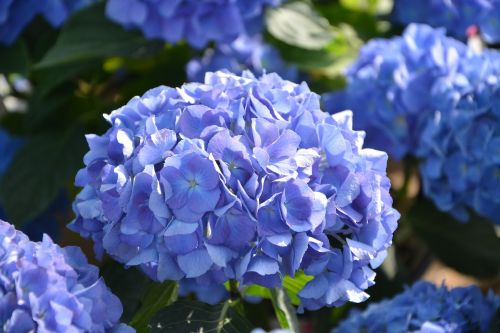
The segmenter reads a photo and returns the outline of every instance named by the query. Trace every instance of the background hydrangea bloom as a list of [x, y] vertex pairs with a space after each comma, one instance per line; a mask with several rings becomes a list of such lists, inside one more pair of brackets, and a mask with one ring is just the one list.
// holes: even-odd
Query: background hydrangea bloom
[[[392, 207], [386, 168], [387, 155], [383, 152], [362, 148], [364, 133], [353, 131], [351, 112], [328, 115], [320, 110], [319, 96], [311, 92], [305, 83], [298, 85], [271, 73], [256, 79], [249, 71], [240, 76], [225, 72], [207, 73], [205, 83], [186, 84], [179, 88], [159, 87], [131, 100], [128, 104], [106, 116], [111, 128], [102, 136], [88, 135], [89, 152], [84, 157], [85, 168], [78, 173], [75, 183], [83, 188], [73, 206], [78, 217], [69, 225], [71, 229], [95, 241], [95, 251], [100, 255], [104, 252], [128, 266], [139, 266], [154, 280], [179, 280], [204, 286], [221, 285], [230, 278], [238, 281], [241, 286], [255, 284], [271, 287], [280, 285], [285, 275], [293, 275], [300, 270], [314, 277], [301, 292], [302, 306], [311, 309], [342, 304], [347, 301], [362, 302], [369, 296], [363, 291], [374, 283], [373, 267], [381, 264], [400, 216]], [[193, 290], [187, 284], [186, 292]]]
[[213, 49], [206, 50], [202, 58], [195, 58], [188, 63], [186, 70], [189, 81], [202, 82], [204, 79], [205, 73], [225, 69], [239, 75], [244, 70], [250, 70], [256, 75], [260, 75], [264, 72], [274, 72], [286, 79], [293, 81], [297, 80], [298, 76], [298, 71], [296, 67], [285, 63], [278, 51], [270, 45], [263, 42], [261, 35], [254, 36], [256, 37], [241, 36], [233, 42], [228, 44], [219, 44]]
[[402, 0], [396, 0], [393, 13], [393, 20], [399, 23], [405, 24], [416, 23], [424, 23], [436, 27], [444, 27], [448, 33], [458, 38], [463, 39], [467, 38], [467, 29], [473, 25], [478, 27], [483, 38], [489, 43], [496, 43], [500, 42], [500, 0], [430, 0], [424, 1]]
[[31, 21], [37, 14], [42, 14], [47, 21], [54, 27], [59, 27], [66, 19], [72, 13], [95, 1], [96, 0], [25, 0], [21, 1], [15, 0], [3, 0], [0, 4], [0, 43], [7, 45], [13, 43], [21, 32]]
[[482, 295], [480, 289], [475, 286], [457, 288], [449, 290], [445, 287], [437, 287], [427, 282], [418, 282], [392, 299], [370, 304], [365, 311], [354, 310], [347, 319], [340, 323], [339, 327], [333, 330], [332, 333], [351, 333], [365, 332], [369, 333], [388, 332], [454, 333], [463, 332], [489, 332], [490, 323], [495, 313], [500, 307], [500, 297], [495, 295], [491, 292], [486, 296]]
[[177, 43], [184, 38], [192, 47], [201, 48], [211, 41], [219, 43], [227, 43], [231, 42], [241, 35], [253, 35], [262, 29], [263, 12], [266, 6], [277, 6], [282, 0], [257, 0], [251, 1], [237, 0], [124, 0], [109, 0], [106, 9], [107, 15], [113, 20], [129, 28], [140, 28], [147, 38], [156, 38], [164, 40], [170, 43]]
[[98, 274], [98, 268], [88, 264], [87, 260], [79, 248], [75, 247], [60, 248], [46, 235], [41, 243], [32, 242], [22, 233], [14, 229], [12, 225], [0, 220], [0, 293], [2, 302], [0, 304], [0, 327], [3, 332], [26, 332], [30, 331], [57, 332], [121, 332], [126, 333], [135, 332], [129, 326], [117, 324], [123, 310], [120, 300], [112, 294]]
[[429, 26], [412, 24], [404, 31], [403, 36], [390, 39], [375, 39], [368, 43], [361, 49], [358, 59], [347, 71], [348, 86], [343, 91], [325, 95], [326, 111], [333, 112], [349, 109], [354, 110], [354, 124], [367, 132], [366, 146], [387, 151], [391, 157], [399, 159], [410, 153], [414, 153], [421, 135], [422, 128], [430, 115], [443, 96], [435, 97], [435, 92], [461, 75], [459, 61], [467, 52], [466, 45], [445, 36], [442, 29], [433, 29]]
[[[460, 220], [468, 220], [467, 206], [481, 215], [499, 223], [500, 199], [500, 52], [490, 51], [467, 60], [468, 66], [464, 66], [464, 78], [458, 82], [454, 82], [454, 86], [442, 89], [444, 95], [449, 95], [448, 90], [452, 90], [457, 97], [448, 101], [448, 106], [437, 110], [423, 131], [418, 155], [422, 157], [421, 171], [425, 194], [431, 197], [440, 209], [448, 211]], [[447, 100], [445, 96], [442, 100]]]

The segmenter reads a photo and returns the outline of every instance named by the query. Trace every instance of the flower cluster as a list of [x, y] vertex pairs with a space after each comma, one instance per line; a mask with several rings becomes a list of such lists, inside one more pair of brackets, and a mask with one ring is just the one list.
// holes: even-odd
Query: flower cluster
[[67, 18], [70, 14], [86, 6], [96, 0], [25, 0], [21, 1], [11, 0], [4, 0], [0, 2], [0, 43], [7, 45], [13, 43], [21, 32], [32, 20], [36, 15], [41, 14], [54, 27], [59, 27]]
[[409, 24], [413, 22], [428, 24], [434, 27], [444, 27], [449, 34], [461, 39], [465, 39], [469, 27], [474, 26], [478, 27], [482, 36], [487, 43], [496, 43], [500, 42], [500, 0], [458, 0], [453, 1], [441, 0], [416, 1], [412, 0], [396, 0], [393, 13], [393, 20], [398, 23], [405, 24]]
[[370, 304], [366, 310], [362, 312], [355, 310], [351, 312], [350, 316], [339, 325], [332, 333], [351, 333], [365, 332], [369, 333], [388, 332], [450, 333], [471, 332], [489, 332], [489, 327], [496, 310], [500, 309], [500, 297], [495, 295], [491, 292], [486, 296], [482, 295], [480, 290], [475, 286], [457, 288], [449, 290], [445, 286], [437, 287], [427, 282], [418, 282], [392, 299]]
[[89, 152], [84, 157], [85, 167], [77, 174], [76, 185], [84, 188], [73, 203], [77, 217], [68, 227], [93, 241], [98, 255], [104, 252], [128, 266], [138, 266], [154, 280], [181, 280], [206, 286], [221, 285], [230, 279], [239, 282], [239, 287], [254, 284], [270, 287], [281, 285], [284, 276], [301, 271], [314, 277], [299, 294], [303, 307], [311, 309], [342, 304], [347, 301], [362, 302], [369, 296], [363, 291], [375, 282], [372, 268], [382, 263], [400, 215], [393, 209], [386, 170], [387, 154], [363, 147], [364, 132], [353, 131], [351, 111], [330, 116], [320, 110], [319, 96], [311, 92], [305, 83], [299, 85], [282, 79], [275, 73], [256, 78], [248, 71], [239, 76], [224, 72], [207, 73], [204, 83], [190, 83], [178, 88], [160, 86], [133, 100], [105, 117], [112, 127], [102, 136], [88, 135]]
[[26, 235], [14, 229], [12, 225], [0, 220], [0, 299], [0, 331], [9, 333], [20, 332], [116, 332], [129, 333], [134, 330], [125, 325], [118, 324], [122, 311], [120, 300], [108, 289], [103, 280], [99, 278], [97, 267], [88, 264], [87, 260], [79, 248], [75, 247], [60, 248], [46, 235], [41, 243], [31, 242]]
[[421, 171], [424, 193], [431, 198], [441, 210], [448, 211], [457, 219], [465, 222], [468, 218], [467, 207], [500, 225], [500, 196], [500, 52], [489, 51], [468, 60], [463, 68], [463, 78], [452, 85], [441, 89], [442, 101], [448, 101], [446, 106], [436, 110], [433, 116], [431, 115], [423, 132], [417, 154], [422, 158]]
[[109, 0], [106, 9], [107, 15], [116, 22], [128, 28], [140, 28], [147, 38], [161, 39], [170, 43], [177, 43], [184, 38], [192, 47], [201, 48], [211, 41], [218, 43], [228, 43], [243, 35], [252, 35], [259, 32], [262, 28], [263, 12], [266, 6], [277, 6], [282, 0], [257, 0], [251, 1], [237, 0]]
[[499, 185], [500, 179], [500, 152], [499, 148], [500, 124], [499, 102], [500, 98], [500, 52], [488, 51], [478, 54], [467, 48], [465, 44], [444, 36], [444, 31], [423, 25], [410, 25], [402, 36], [387, 40], [374, 40], [362, 49], [359, 59], [348, 71], [348, 87], [342, 91], [325, 96], [327, 110], [334, 112], [347, 108], [354, 110], [354, 124], [367, 131], [367, 146], [388, 151], [392, 157], [399, 159], [409, 154], [420, 158], [424, 193], [432, 199], [441, 210], [449, 212], [460, 220], [468, 220], [467, 207], [496, 222], [500, 221], [497, 212], [500, 207]]
[[414, 153], [421, 135], [422, 128], [433, 109], [440, 107], [441, 99], [434, 97], [435, 93], [460, 76], [459, 60], [465, 56], [467, 49], [465, 45], [444, 35], [444, 31], [423, 25], [410, 25], [401, 36], [390, 39], [375, 39], [365, 45], [361, 50], [358, 59], [347, 71], [348, 86], [342, 92], [325, 95], [325, 103], [327, 111], [336, 112], [346, 109], [354, 110], [354, 124], [367, 132], [366, 145], [370, 147], [387, 151], [391, 157], [399, 159], [410, 153]]
[[267, 332], [262, 329], [258, 328], [251, 331], [253, 332], [250, 333], [291, 333], [291, 331], [286, 329], [278, 329]]
[[238, 37], [234, 42], [227, 44], [217, 44], [214, 49], [207, 49], [202, 58], [195, 58], [188, 63], [186, 70], [188, 79], [193, 82], [203, 82], [205, 73], [225, 69], [236, 74], [241, 74], [243, 70], [250, 70], [256, 75], [260, 75], [266, 72], [275, 72], [287, 80], [296, 81], [298, 77], [298, 71], [295, 66], [286, 64], [277, 50], [270, 45], [263, 42], [260, 34], [253, 37], [243, 36]]

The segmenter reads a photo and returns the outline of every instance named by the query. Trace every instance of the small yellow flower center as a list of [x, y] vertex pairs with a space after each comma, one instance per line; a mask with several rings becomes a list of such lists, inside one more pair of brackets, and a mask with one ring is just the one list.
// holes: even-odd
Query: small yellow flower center
[[194, 187], [198, 186], [198, 184], [195, 179], [191, 179], [190, 181], [189, 179], [189, 187], [192, 188], [196, 188]]

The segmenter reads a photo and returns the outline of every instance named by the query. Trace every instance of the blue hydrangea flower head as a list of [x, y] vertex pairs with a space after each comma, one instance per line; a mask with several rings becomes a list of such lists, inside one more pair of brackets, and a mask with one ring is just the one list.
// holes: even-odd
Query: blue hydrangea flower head
[[462, 67], [463, 78], [450, 86], [441, 89], [444, 95], [449, 95], [448, 90], [452, 90], [456, 96], [447, 106], [436, 110], [423, 130], [418, 155], [422, 160], [421, 171], [424, 193], [432, 199], [440, 209], [449, 212], [459, 220], [464, 221], [468, 220], [468, 208], [500, 225], [498, 213], [500, 209], [500, 67], [500, 51], [487, 51], [482, 54], [466, 59]]
[[251, 333], [289, 333], [292, 331], [285, 329], [277, 329], [267, 332], [262, 329], [258, 328], [253, 330], [252, 329]]
[[47, 236], [40, 242], [36, 243], [29, 240], [26, 235], [14, 229], [12, 225], [0, 220], [0, 293], [2, 301], [0, 305], [0, 328], [6, 333], [39, 331], [48, 332], [98, 332], [133, 333], [134, 329], [118, 323], [122, 312], [122, 306], [119, 299], [108, 289], [104, 282], [98, 275], [98, 268], [89, 264], [80, 249], [76, 247], [60, 248]]
[[430, 0], [424, 1], [402, 0], [396, 0], [393, 12], [393, 20], [398, 23], [405, 24], [409, 24], [415, 22], [428, 24], [434, 27], [442, 27], [446, 29], [447, 33], [460, 39], [465, 39], [467, 36], [467, 31], [469, 27], [474, 26], [478, 27], [481, 34], [485, 41], [489, 43], [496, 43], [500, 42], [500, 0]]
[[439, 99], [434, 96], [435, 92], [447, 86], [449, 82], [461, 77], [459, 62], [468, 52], [466, 45], [445, 36], [444, 31], [423, 25], [410, 25], [401, 36], [390, 39], [376, 39], [366, 44], [361, 50], [358, 58], [346, 73], [348, 84], [344, 90], [325, 95], [326, 111], [335, 112], [345, 109], [354, 110], [354, 124], [367, 132], [367, 146], [387, 151], [391, 157], [398, 159], [415, 152], [422, 128], [434, 108], [444, 97], [448, 100], [454, 98], [453, 91], [449, 90], [450, 96], [439, 95]]
[[230, 43], [241, 35], [253, 35], [262, 29], [263, 12], [267, 6], [277, 6], [282, 0], [257, 0], [251, 1], [239, 0], [126, 0], [109, 0], [107, 3], [106, 12], [109, 18], [128, 28], [139, 28], [147, 38], [161, 39], [170, 43], [176, 43], [184, 39], [193, 47], [201, 48], [211, 41], [218, 43]]
[[450, 333], [473, 332], [491, 332], [489, 328], [496, 311], [500, 308], [500, 296], [494, 294], [490, 291], [487, 295], [483, 295], [478, 287], [473, 286], [448, 289], [444, 286], [438, 287], [430, 283], [420, 281], [391, 299], [369, 305], [365, 311], [353, 310], [347, 319], [340, 323], [339, 327], [333, 330], [332, 333], [352, 333], [365, 332], [369, 333], [388, 332]]
[[49, 23], [54, 27], [59, 27], [67, 18], [70, 14], [96, 1], [94, 0], [25, 0], [21, 1], [15, 0], [3, 0], [0, 4], [0, 43], [8, 45], [14, 42], [22, 31], [31, 21], [37, 14], [42, 14]]
[[186, 67], [187, 76], [190, 81], [199, 82], [203, 82], [205, 73], [225, 69], [237, 74], [241, 74], [243, 70], [249, 70], [256, 75], [260, 75], [266, 72], [275, 72], [284, 78], [292, 81], [296, 81], [298, 77], [298, 71], [295, 66], [287, 64], [282, 58], [278, 51], [270, 45], [265, 43], [260, 35], [252, 37], [241, 36], [231, 43], [227, 44], [217, 44], [215, 48], [206, 50], [202, 58], [196, 58], [191, 60]]
[[222, 284], [229, 280], [236, 280], [241, 288], [254, 284], [270, 287], [281, 286], [283, 277], [300, 271], [316, 277], [301, 291], [302, 307], [310, 309], [340, 305], [347, 301], [362, 302], [369, 296], [363, 291], [374, 283], [374, 268], [382, 262], [397, 224], [398, 214], [392, 207], [386, 170], [387, 154], [363, 147], [364, 133], [352, 130], [352, 114], [347, 112], [330, 115], [321, 111], [319, 96], [311, 92], [305, 83], [299, 85], [283, 79], [274, 73], [256, 77], [248, 71], [238, 76], [227, 71], [206, 74], [204, 83], [190, 83], [178, 88], [156, 87], [106, 116], [110, 128], [103, 136], [87, 135], [90, 151], [84, 157], [85, 167], [76, 176], [76, 184], [84, 188], [73, 203], [77, 218], [69, 225], [71, 229], [94, 241], [97, 254], [107, 253], [126, 266], [139, 266], [152, 280], [180, 280], [182, 294], [194, 292], [203, 300], [213, 304], [228, 295]]

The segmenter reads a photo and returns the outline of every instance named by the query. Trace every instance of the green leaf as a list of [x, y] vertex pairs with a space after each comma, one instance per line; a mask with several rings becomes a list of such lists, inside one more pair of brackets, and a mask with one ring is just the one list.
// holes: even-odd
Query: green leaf
[[54, 200], [64, 184], [72, 182], [77, 170], [82, 163], [82, 157], [85, 151], [85, 144], [83, 132], [75, 127], [63, 133], [45, 133], [30, 137], [24, 145], [16, 155], [8, 170], [0, 181], [0, 200], [11, 222], [19, 226], [42, 213]]
[[496, 235], [493, 223], [473, 215], [468, 223], [461, 223], [455, 220], [450, 215], [440, 211], [429, 201], [421, 201], [405, 216], [415, 231], [437, 257], [445, 264], [465, 274], [475, 276], [480, 278], [497, 277], [500, 272], [500, 238]]
[[243, 292], [244, 295], [259, 297], [261, 297], [267, 299], [271, 299], [271, 294], [269, 289], [265, 287], [258, 285], [253, 285], [246, 287]]
[[309, 72], [314, 76], [322, 76], [330, 78], [337, 78], [342, 75], [346, 67], [357, 57], [358, 51], [362, 44], [354, 29], [348, 25], [344, 24], [340, 24], [331, 28], [334, 33], [332, 40], [323, 48], [316, 50], [306, 49], [289, 45], [277, 40], [274, 43], [277, 47], [285, 60], [295, 65], [301, 69]]
[[340, 0], [340, 2], [344, 7], [355, 10], [360, 11], [365, 11], [374, 14], [389, 14], [393, 6], [393, 0]]
[[162, 283], [155, 283], [149, 286], [149, 287], [142, 302], [142, 306], [135, 315], [130, 323], [137, 331], [139, 333], [145, 333], [149, 332], [148, 325], [150, 321], [156, 313], [175, 302], [177, 300], [178, 290], [178, 283], [171, 281], [167, 281]]
[[[297, 306], [301, 303], [297, 295], [309, 281], [313, 279], [313, 277], [307, 275], [302, 272], [298, 272], [294, 277], [286, 276], [283, 281], [283, 287], [286, 291], [289, 298], [292, 304]], [[257, 285], [252, 285], [245, 288], [243, 292], [245, 295], [252, 296], [261, 297], [267, 299], [271, 299], [272, 297], [271, 290], [267, 288]]]
[[5, 46], [0, 46], [0, 73], [8, 74], [11, 73], [19, 73], [25, 75], [27, 75], [29, 68], [29, 58], [27, 49], [25, 44], [23, 40], [18, 39], [16, 43], [7, 47]]
[[300, 305], [300, 301], [297, 296], [297, 295], [303, 288], [307, 283], [313, 279], [313, 276], [308, 276], [302, 272], [298, 272], [293, 278], [289, 276], [284, 277], [283, 286], [291, 300], [292, 304], [296, 305]]
[[306, 49], [314, 50], [318, 50], [328, 45], [334, 37], [333, 30], [327, 19], [319, 15], [308, 3], [295, 1], [284, 5], [275, 9], [269, 9], [266, 15], [267, 28], [270, 34], [277, 39], [290, 45]]
[[296, 314], [296, 310], [291, 303], [287, 293], [284, 288], [275, 288], [270, 290], [271, 295], [271, 299], [275, 312], [276, 316], [281, 327], [285, 329], [289, 329], [293, 333], [300, 333], [300, 329], [298, 321]]
[[134, 31], [126, 31], [122, 27], [111, 22], [105, 15], [104, 3], [101, 2], [80, 11], [70, 18], [64, 26], [55, 44], [35, 67], [37, 69], [45, 68], [80, 61], [86, 61], [104, 58], [110, 56], [126, 55], [127, 56], [140, 56], [148, 53], [151, 48], [156, 49], [163, 43], [150, 42], [143, 38], [141, 33]]
[[203, 332], [226, 333], [247, 333], [251, 331], [252, 327], [250, 323], [233, 309], [231, 305], [231, 301], [216, 305], [210, 305], [196, 301], [181, 300], [174, 303], [158, 313], [154, 316], [149, 325], [150, 333], [192, 333]]

